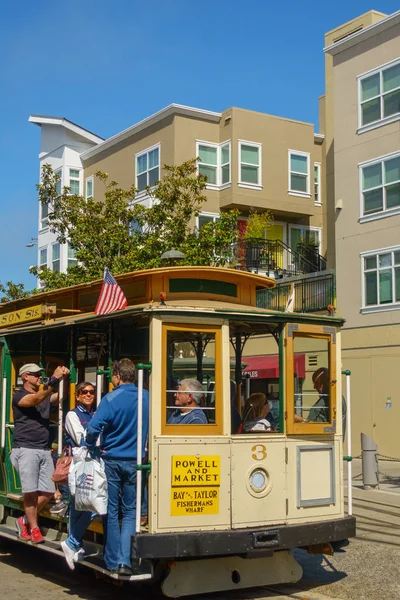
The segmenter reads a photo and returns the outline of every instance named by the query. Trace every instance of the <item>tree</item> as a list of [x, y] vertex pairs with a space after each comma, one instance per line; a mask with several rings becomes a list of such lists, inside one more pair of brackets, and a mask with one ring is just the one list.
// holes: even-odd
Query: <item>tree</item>
[[38, 290], [28, 291], [24, 289], [24, 284], [20, 283], [14, 283], [11, 281], [9, 281], [4, 284], [0, 283], [0, 293], [5, 295], [0, 297], [0, 302], [3, 303], [9, 301], [16, 300], [30, 296]]
[[255, 209], [251, 209], [247, 222], [247, 226], [243, 236], [246, 241], [264, 239], [266, 231], [272, 227], [274, 221], [274, 217], [271, 211], [267, 210], [259, 214]]
[[49, 229], [56, 234], [58, 243], [67, 243], [74, 252], [77, 263], [68, 269], [67, 273], [58, 273], [46, 268], [32, 267], [31, 272], [43, 281], [47, 289], [54, 289], [102, 278], [105, 266], [114, 274], [163, 266], [161, 255], [173, 247], [186, 255], [181, 264], [194, 265], [223, 265], [228, 263], [231, 257], [230, 245], [237, 237], [237, 211], [226, 212], [214, 223], [209, 223], [196, 232], [193, 227], [193, 220], [207, 199], [203, 192], [206, 185], [206, 177], [197, 173], [196, 160], [190, 160], [179, 166], [165, 166], [165, 175], [154, 188], [146, 190], [151, 199], [150, 209], [139, 203], [135, 203], [137, 191], [134, 187], [124, 191], [113, 181], [109, 182], [107, 174], [97, 172], [96, 176], [105, 187], [104, 200], [88, 199], [70, 193], [69, 188], [65, 187], [60, 195], [59, 184], [60, 178], [47, 163], [43, 166], [41, 180], [38, 186], [40, 202], [49, 207]]

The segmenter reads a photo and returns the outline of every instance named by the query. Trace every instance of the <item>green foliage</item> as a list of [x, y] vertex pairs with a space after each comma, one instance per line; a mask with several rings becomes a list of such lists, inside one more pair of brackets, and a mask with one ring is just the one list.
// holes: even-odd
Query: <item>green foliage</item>
[[0, 302], [2, 303], [27, 297], [31, 296], [37, 290], [29, 291], [25, 290], [24, 284], [20, 283], [14, 283], [9, 281], [4, 284], [0, 283], [0, 294], [4, 294], [0, 298]]
[[260, 239], [264, 239], [266, 231], [273, 225], [274, 219], [273, 214], [268, 210], [261, 213], [256, 212], [253, 208], [250, 212], [247, 222], [247, 227], [243, 237], [245, 240]]
[[172, 247], [183, 252], [186, 258], [180, 264], [197, 265], [224, 265], [228, 263], [231, 255], [230, 245], [237, 237], [237, 211], [224, 212], [216, 223], [209, 223], [196, 232], [193, 227], [194, 219], [207, 199], [203, 192], [206, 185], [206, 177], [197, 173], [196, 160], [190, 160], [179, 166], [165, 166], [165, 175], [154, 188], [146, 190], [151, 199], [150, 209], [136, 202], [137, 191], [133, 186], [125, 191], [113, 181], [108, 182], [108, 175], [100, 172], [96, 173], [97, 180], [104, 185], [104, 199], [98, 200], [70, 194], [69, 188], [64, 188], [60, 196], [57, 192], [59, 178], [48, 164], [43, 166], [41, 182], [38, 186], [40, 202], [49, 206], [49, 227], [61, 244], [68, 243], [75, 253], [77, 263], [68, 269], [68, 273], [58, 273], [45, 268], [31, 267], [31, 272], [43, 281], [47, 289], [54, 289], [90, 281], [102, 277], [105, 266], [114, 274], [163, 266], [161, 255]]

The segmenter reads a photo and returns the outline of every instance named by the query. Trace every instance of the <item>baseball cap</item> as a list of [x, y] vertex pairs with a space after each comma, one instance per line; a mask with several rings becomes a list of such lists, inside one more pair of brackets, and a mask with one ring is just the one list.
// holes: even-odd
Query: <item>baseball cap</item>
[[44, 371], [44, 369], [34, 363], [30, 363], [23, 365], [19, 370], [19, 374], [20, 376], [25, 373], [31, 372], [34, 373]]

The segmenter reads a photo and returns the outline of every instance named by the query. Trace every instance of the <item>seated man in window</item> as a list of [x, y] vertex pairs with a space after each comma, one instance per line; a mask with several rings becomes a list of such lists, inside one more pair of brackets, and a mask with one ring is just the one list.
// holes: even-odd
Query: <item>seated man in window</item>
[[192, 379], [185, 379], [182, 380], [178, 389], [175, 394], [175, 403], [176, 409], [168, 420], [168, 424], [207, 424], [207, 419], [205, 414], [201, 408], [199, 407], [203, 399], [203, 389], [202, 385], [199, 381]]
[[329, 393], [330, 385], [329, 370], [325, 367], [321, 367], [313, 373], [312, 378], [314, 389], [318, 392], [319, 396], [318, 401], [309, 409], [308, 419], [305, 419], [299, 415], [295, 414], [294, 422], [302, 422], [306, 421], [317, 422], [329, 422]]

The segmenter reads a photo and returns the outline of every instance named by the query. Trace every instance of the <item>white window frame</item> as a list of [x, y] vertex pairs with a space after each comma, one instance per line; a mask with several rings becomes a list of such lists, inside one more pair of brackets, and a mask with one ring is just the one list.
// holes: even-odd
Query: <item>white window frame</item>
[[[47, 267], [48, 265], [48, 246], [46, 245], [44, 246], [39, 247], [38, 252], [38, 263], [39, 268], [42, 267]], [[46, 261], [42, 263], [41, 260], [41, 253], [42, 251], [46, 251]]]
[[[362, 305], [360, 313], [364, 314], [396, 310], [400, 310], [400, 301], [390, 303], [386, 304], [366, 305], [366, 289], [365, 280], [364, 259], [375, 256], [377, 261], [377, 266], [376, 270], [379, 271], [378, 260], [378, 255], [393, 252], [393, 257], [394, 259], [394, 252], [400, 252], [400, 246], [393, 246], [384, 248], [367, 251], [360, 253], [361, 288], [361, 297]], [[392, 268], [392, 285], [393, 295], [395, 292], [395, 280], [394, 276], [395, 272], [395, 267], [393, 259], [391, 268], [390, 266], [385, 269]], [[378, 282], [378, 299], [379, 297], [379, 280]]]
[[[43, 232], [48, 230], [49, 226], [49, 219], [48, 217], [50, 211], [49, 210], [49, 204], [45, 205], [40, 202], [39, 203], [39, 216], [40, 232]], [[47, 217], [43, 217], [43, 213], [42, 213], [44, 206], [47, 206], [48, 212], [48, 213]]]
[[60, 187], [60, 194], [58, 195], [61, 195], [63, 190], [63, 168], [61, 167], [59, 168], [54, 170], [55, 174], [59, 175], [60, 177], [59, 185]]
[[[68, 178], [69, 184], [68, 186], [70, 189], [71, 185], [71, 181], [75, 182], [77, 181], [79, 185], [79, 189], [78, 194], [75, 194], [75, 192], [68, 192], [72, 195], [81, 195], [81, 175], [82, 169], [78, 168], [80, 167], [69, 166], [68, 169]], [[79, 172], [77, 177], [72, 177], [71, 175], [71, 171], [75, 171]]]
[[321, 256], [322, 242], [322, 234], [323, 232], [322, 227], [310, 226], [303, 225], [299, 224], [295, 224], [289, 223], [288, 242], [288, 244], [291, 248], [291, 230], [293, 229], [297, 229], [311, 231], [315, 231], [319, 232], [319, 247], [318, 252]]
[[[94, 194], [94, 177], [92, 176], [85, 178], [85, 197], [86, 199], [93, 198]], [[88, 183], [91, 183], [92, 185], [92, 194], [89, 196], [88, 197], [87, 190]]]
[[[232, 160], [231, 145], [231, 140], [227, 140], [221, 143], [210, 142], [203, 140], [196, 139], [196, 157], [200, 157], [200, 146], [207, 146], [211, 148], [215, 148], [217, 151], [217, 165], [208, 165], [211, 166], [216, 167], [216, 184], [206, 182], [206, 189], [221, 190], [225, 189], [231, 186], [231, 164]], [[229, 146], [229, 163], [225, 163], [223, 165], [229, 164], [229, 178], [228, 182], [222, 183], [222, 147]], [[207, 163], [201, 163], [201, 161], [197, 161], [197, 173], [199, 173], [199, 165], [203, 164], [207, 165]]]
[[[321, 178], [321, 163], [317, 162], [314, 162], [314, 169], [317, 168], [317, 174], [318, 172], [317, 181], [316, 183], [313, 179], [314, 191], [314, 204], [317, 206], [322, 206], [322, 199]], [[315, 185], [319, 186], [318, 187], [318, 193], [319, 194], [315, 195]]]
[[[67, 241], [66, 248], [66, 256], [67, 262], [66, 267], [68, 268], [71, 266], [75, 266], [78, 262], [78, 261], [75, 256], [75, 251], [70, 247], [70, 243], [68, 242]], [[69, 254], [70, 250], [74, 252], [74, 256], [73, 258], [69, 256]], [[60, 258], [61, 256], [61, 249], [60, 251]], [[72, 262], [72, 264], [71, 265], [68, 263]]]
[[[262, 183], [262, 143], [239, 139], [238, 142], [238, 187], [256, 190], [263, 190]], [[241, 181], [241, 164], [242, 166], [241, 157], [241, 149], [242, 145], [245, 145], [255, 147], [259, 149], [258, 179], [257, 184], [253, 184]], [[244, 165], [249, 164], [247, 163], [243, 163]], [[248, 165], [251, 166], [255, 165]]]
[[400, 63], [400, 59], [398, 58], [362, 74], [357, 77], [357, 90], [358, 96], [357, 100], [358, 114], [358, 128], [357, 133], [360, 134], [396, 121], [400, 119], [400, 112], [390, 116], [382, 118], [378, 120], [362, 126], [361, 95], [361, 82], [365, 79], [370, 77], [378, 73], [380, 74], [380, 91], [379, 95], [369, 99], [368, 102], [380, 96], [381, 115], [383, 115], [383, 96], [396, 90], [397, 88], [384, 93], [382, 91], [382, 72]]
[[[311, 172], [310, 166], [311, 162], [311, 156], [309, 152], [299, 151], [300, 150], [288, 149], [288, 194], [292, 196], [308, 198], [311, 198], [310, 186]], [[308, 158], [307, 159], [307, 176], [306, 174], [307, 191], [305, 192], [294, 190], [291, 189], [291, 155], [296, 155]], [[294, 174], [304, 175], [304, 173], [300, 173], [293, 171]], [[314, 182], [314, 176], [313, 179]]]
[[[61, 263], [62, 255], [61, 248], [62, 248], [61, 244], [59, 242], [55, 242], [51, 244], [51, 270], [62, 273], [62, 261]], [[59, 258], [55, 260], [53, 258], [53, 250], [55, 246], [57, 246], [58, 244], [60, 252], [59, 254]], [[54, 268], [53, 269], [54, 263], [55, 262], [57, 262], [58, 260], [60, 264], [60, 268], [59, 271], [55, 271]]]
[[[366, 167], [372, 166], [400, 156], [400, 152], [397, 152], [389, 154], [358, 164], [359, 174], [359, 192], [360, 214], [359, 222], [363, 223], [400, 214], [400, 206], [365, 215], [363, 213], [364, 208], [363, 189], [363, 169]], [[385, 188], [385, 183], [382, 181], [382, 186], [376, 186]], [[385, 202], [385, 189], [383, 201]]]
[[[135, 181], [135, 186], [138, 190], [138, 183], [137, 162], [138, 158], [158, 148], [159, 158], [159, 162], [158, 166], [159, 172], [159, 179], [161, 179], [161, 143], [157, 143], [152, 146], [145, 149], [135, 154], [134, 159]], [[136, 197], [143, 197], [148, 193], [147, 189], [143, 189], [145, 190], [138, 191]], [[148, 175], [149, 169], [140, 174], [141, 175], [146, 171], [147, 177], [147, 183], [148, 181]], [[154, 187], [150, 189], [154, 189]]]
[[199, 223], [200, 217], [206, 217], [212, 219], [212, 222], [216, 223], [215, 222], [220, 219], [220, 213], [204, 212], [200, 212], [196, 218], [196, 230], [199, 231], [200, 227]]

